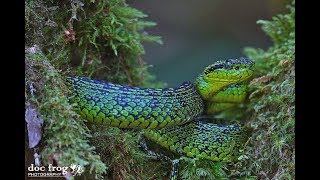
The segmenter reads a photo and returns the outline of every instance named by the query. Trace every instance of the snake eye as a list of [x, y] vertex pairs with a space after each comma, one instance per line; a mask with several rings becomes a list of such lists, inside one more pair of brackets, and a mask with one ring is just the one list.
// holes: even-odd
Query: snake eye
[[237, 66], [233, 69], [238, 70], [239, 70], [239, 66]]
[[221, 64], [217, 65], [211, 66], [209, 70], [210, 72], [215, 70], [218, 69], [222, 69], [223, 67], [223, 65], [219, 65]]

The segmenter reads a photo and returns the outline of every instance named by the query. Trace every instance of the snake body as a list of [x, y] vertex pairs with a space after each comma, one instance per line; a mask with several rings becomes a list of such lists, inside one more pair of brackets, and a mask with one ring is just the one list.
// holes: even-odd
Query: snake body
[[179, 126], [179, 128], [173, 127], [165, 128], [158, 130], [146, 130], [144, 134], [149, 139], [153, 141], [166, 148], [179, 154], [194, 158], [205, 159], [216, 161], [223, 161], [228, 162], [233, 161], [237, 159], [237, 152], [242, 148], [245, 141], [243, 134], [243, 129], [237, 124], [217, 124], [209, 123], [199, 120], [195, 121], [192, 121]]
[[145, 129], [145, 136], [149, 139], [179, 154], [191, 157], [195, 157], [207, 159], [215, 161], [231, 161], [235, 157], [234, 153], [240, 146], [242, 128], [238, 125], [219, 125], [193, 120], [205, 113], [211, 114], [233, 106], [237, 103], [243, 101], [246, 95], [245, 91], [246, 87], [242, 82], [246, 80], [252, 75], [254, 62], [248, 59], [242, 58], [240, 59], [231, 59], [224, 61], [219, 61], [207, 67], [194, 83], [187, 82], [176, 88], [167, 88], [159, 89], [124, 86], [90, 79], [83, 77], [69, 77], [68, 82], [72, 86], [73, 96], [69, 98], [72, 103], [76, 103], [76, 111], [84, 118], [93, 123], [103, 124], [123, 128], [140, 128]]
[[153, 88], [140, 88], [120, 85], [98, 81], [83, 77], [69, 77], [69, 80], [72, 84], [75, 90], [71, 102], [77, 103], [77, 112], [81, 114], [82, 117], [93, 123], [99, 124], [103, 123], [111, 126], [123, 128], [131, 128], [138, 127], [143, 129], [148, 128], [152, 129], [175, 126], [185, 123], [200, 115], [203, 111], [203, 102], [194, 85], [188, 81], [176, 88], [155, 89]]

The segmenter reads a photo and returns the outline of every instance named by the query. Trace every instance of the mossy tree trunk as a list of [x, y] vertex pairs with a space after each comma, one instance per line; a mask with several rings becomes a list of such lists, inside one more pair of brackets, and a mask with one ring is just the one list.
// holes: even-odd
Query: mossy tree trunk
[[[86, 172], [82, 175], [89, 178], [102, 179], [108, 178], [117, 179], [143, 179], [147, 177], [158, 177], [167, 175], [141, 168], [147, 164], [153, 170], [158, 170], [162, 163], [155, 161], [148, 161], [148, 157], [138, 148], [140, 134], [132, 131], [122, 131], [116, 128], [88, 126], [83, 119], [73, 112], [72, 105], [68, 104], [67, 98], [69, 91], [65, 84], [65, 77], [69, 75], [86, 76], [120, 84], [150, 87], [164, 87], [162, 83], [150, 83], [154, 78], [148, 71], [148, 65], [140, 58], [145, 52], [141, 42], [146, 41], [161, 43], [160, 37], [147, 35], [143, 28], [155, 26], [155, 23], [143, 20], [147, 15], [138, 10], [127, 5], [124, 0], [81, 1], [75, 0], [52, 1], [48, 0], [28, 0], [25, 5], [26, 55], [26, 108], [32, 108], [43, 120], [43, 134], [40, 143], [31, 149], [26, 146], [26, 155], [41, 154], [41, 164], [56, 163], [62, 166], [68, 166], [72, 164], [77, 164], [85, 167]], [[30, 161], [26, 162], [26, 167], [33, 163], [34, 157], [27, 157]], [[26, 129], [26, 133], [31, 133], [31, 129]]]

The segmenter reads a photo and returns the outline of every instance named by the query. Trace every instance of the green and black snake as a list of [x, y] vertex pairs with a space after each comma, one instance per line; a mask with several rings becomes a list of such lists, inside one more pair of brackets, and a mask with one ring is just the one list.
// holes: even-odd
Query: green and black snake
[[83, 77], [68, 77], [68, 83], [71, 84], [73, 93], [69, 100], [73, 103], [76, 103], [76, 111], [84, 118], [92, 123], [108, 125], [121, 128], [138, 128], [145, 129], [145, 137], [176, 153], [190, 157], [195, 157], [207, 159], [215, 161], [232, 161], [236, 157], [236, 153], [241, 137], [241, 127], [238, 125], [219, 125], [197, 120], [194, 120], [204, 114], [211, 114], [232, 107], [237, 103], [242, 102], [246, 96], [246, 86], [244, 82], [253, 74], [254, 61], [244, 58], [238, 59], [229, 59], [225, 61], [218, 61], [207, 67], [196, 79], [194, 83], [186, 82], [176, 88], [164, 88], [160, 89], [152, 88], [145, 88], [126, 86], [99, 81]]

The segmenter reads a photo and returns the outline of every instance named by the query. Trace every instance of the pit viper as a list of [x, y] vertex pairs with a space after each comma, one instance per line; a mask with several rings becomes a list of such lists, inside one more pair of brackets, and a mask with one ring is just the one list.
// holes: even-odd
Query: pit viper
[[209, 123], [202, 121], [194, 120], [204, 114], [212, 114], [234, 106], [245, 99], [246, 95], [246, 85], [244, 82], [253, 75], [254, 61], [246, 58], [240, 58], [238, 59], [230, 59], [223, 61], [218, 61], [211, 65], [207, 66], [201, 74], [196, 79], [194, 83], [186, 82], [175, 88], [146, 88], [127, 86], [100, 81], [84, 77], [79, 77], [71, 76], [67, 78], [67, 82], [72, 88], [72, 96], [70, 96], [70, 102], [76, 104], [75, 109], [82, 117], [95, 124], [104, 124], [115, 127], [124, 128], [140, 128], [145, 130], [144, 134], [146, 138], [151, 140], [168, 149], [182, 155], [218, 161], [232, 161], [236, 156], [239, 146], [241, 138], [241, 128], [238, 124], [225, 125], [221, 125]]

